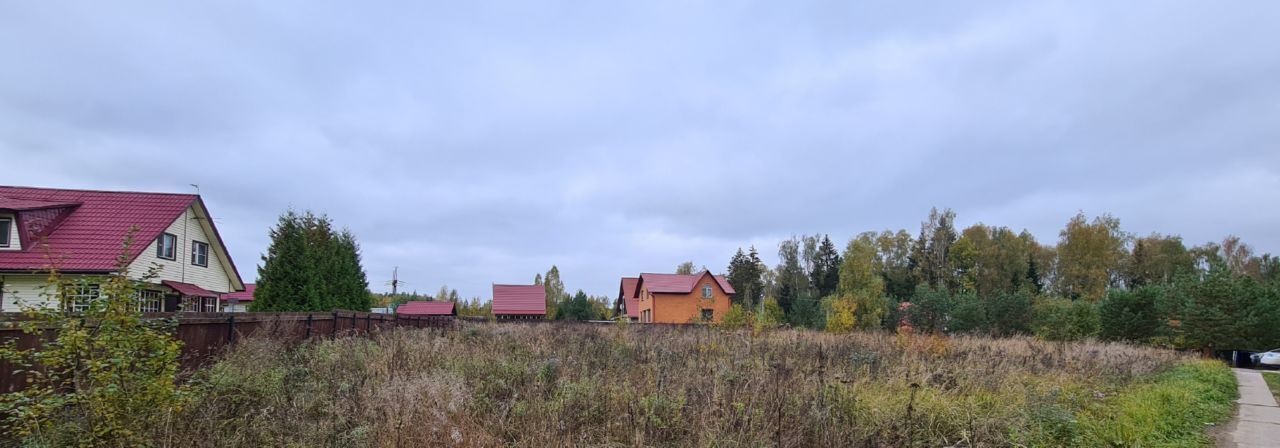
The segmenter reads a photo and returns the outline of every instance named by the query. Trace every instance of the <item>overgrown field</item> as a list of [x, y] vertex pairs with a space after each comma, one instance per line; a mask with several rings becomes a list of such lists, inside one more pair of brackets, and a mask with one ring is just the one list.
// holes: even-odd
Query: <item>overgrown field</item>
[[1206, 423], [1223, 421], [1230, 413], [1236, 387], [1229, 368], [1170, 351], [1105, 343], [1048, 343], [1029, 338], [930, 337], [871, 333], [836, 335], [802, 331], [728, 332], [711, 329], [631, 326], [483, 324], [444, 334], [425, 330], [399, 330], [371, 339], [338, 339], [291, 349], [267, 340], [247, 341], [220, 363], [194, 377], [191, 399], [159, 443], [177, 446], [819, 446], [1196, 446], [1209, 442], [1203, 434]]

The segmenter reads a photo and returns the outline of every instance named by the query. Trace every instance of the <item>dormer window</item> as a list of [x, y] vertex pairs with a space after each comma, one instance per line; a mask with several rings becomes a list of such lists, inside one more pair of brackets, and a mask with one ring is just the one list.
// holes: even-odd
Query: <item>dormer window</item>
[[0, 218], [0, 248], [8, 248], [11, 244], [11, 238], [12, 218]]
[[702, 297], [708, 299], [712, 298], [713, 294], [712, 288], [710, 284], [704, 284], [702, 291]]
[[208, 253], [209, 245], [206, 243], [198, 241], [193, 241], [192, 244], [191, 263], [196, 266], [207, 267], [208, 265]]
[[176, 246], [177, 238], [174, 234], [164, 233], [157, 238], [157, 252], [156, 256], [161, 259], [170, 260], [176, 260]]

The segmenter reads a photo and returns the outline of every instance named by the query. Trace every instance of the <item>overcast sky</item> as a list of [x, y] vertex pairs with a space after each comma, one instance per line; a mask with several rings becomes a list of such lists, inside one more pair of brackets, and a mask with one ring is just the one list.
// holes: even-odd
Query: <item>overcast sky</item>
[[686, 259], [720, 272], [738, 247], [755, 244], [772, 265], [778, 240], [797, 233], [829, 233], [841, 244], [859, 231], [906, 228], [914, 234], [932, 206], [954, 208], [961, 226], [977, 222], [1027, 229], [1049, 244], [1075, 212], [1115, 214], [1130, 233], [1176, 233], [1195, 245], [1236, 233], [1260, 252], [1280, 252], [1280, 3], [1272, 1], [938, 2], [871, 1], [793, 2], [691, 1], [321, 2], [311, 1], [127, 2], [0, 1], [0, 184], [177, 192], [200, 190], [245, 280], [253, 280], [276, 216], [289, 207], [325, 213], [359, 237], [372, 290], [382, 291], [395, 265], [408, 289], [431, 293], [445, 282], [465, 296], [490, 297], [489, 284], [528, 282], [555, 263], [569, 288], [616, 296], [619, 276], [669, 271]]

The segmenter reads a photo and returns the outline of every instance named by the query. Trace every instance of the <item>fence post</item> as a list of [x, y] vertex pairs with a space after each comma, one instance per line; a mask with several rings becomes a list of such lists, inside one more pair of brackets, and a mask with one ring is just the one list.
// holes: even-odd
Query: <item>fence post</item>
[[366, 317], [366, 332], [371, 334], [372, 332], [371, 321], [372, 314], [367, 314]]
[[312, 315], [308, 312], [306, 323], [306, 331], [305, 335], [304, 340], [309, 339], [312, 331]]
[[228, 317], [228, 340], [231, 344], [235, 342], [235, 317], [233, 313], [232, 315]]
[[336, 338], [336, 334], [338, 330], [339, 320], [338, 312], [334, 311], [332, 314], [333, 320], [333, 324], [331, 334], [332, 338]]

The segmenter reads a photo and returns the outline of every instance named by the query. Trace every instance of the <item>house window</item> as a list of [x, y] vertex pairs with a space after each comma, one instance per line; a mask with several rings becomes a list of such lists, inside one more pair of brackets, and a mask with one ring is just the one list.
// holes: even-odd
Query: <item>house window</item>
[[159, 258], [169, 260], [176, 260], [176, 246], [177, 236], [167, 233], [163, 233], [157, 240], [157, 252], [156, 256]]
[[164, 293], [160, 291], [150, 290], [140, 290], [137, 294], [138, 303], [140, 312], [161, 312], [164, 295]]
[[65, 286], [62, 290], [62, 302], [66, 311], [73, 312], [83, 312], [87, 310], [94, 301], [98, 299], [100, 295], [99, 286], [95, 284], [82, 284], [78, 285], [71, 285]]
[[184, 295], [181, 300], [181, 310], [184, 312], [197, 312], [210, 313], [217, 312], [217, 297], [204, 297]]
[[12, 223], [12, 218], [0, 218], [0, 248], [5, 248], [9, 247], [11, 243], [10, 238]]
[[181, 298], [181, 312], [199, 312], [201, 309], [200, 297], [183, 295]]
[[705, 283], [702, 289], [702, 297], [706, 299], [708, 299], [712, 298], [712, 295], [713, 291], [711, 285]]
[[703, 321], [712, 321], [714, 313], [712, 309], [701, 309], [701, 317]]
[[208, 251], [209, 247], [207, 243], [193, 240], [192, 245], [191, 263], [197, 266], [208, 267]]

